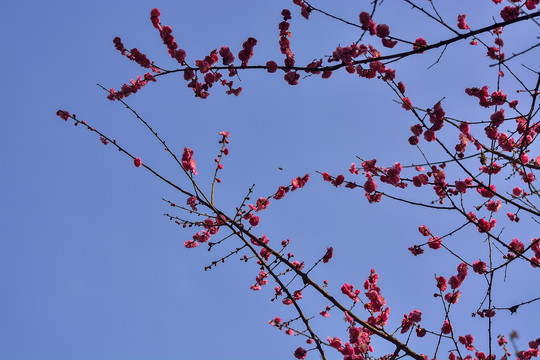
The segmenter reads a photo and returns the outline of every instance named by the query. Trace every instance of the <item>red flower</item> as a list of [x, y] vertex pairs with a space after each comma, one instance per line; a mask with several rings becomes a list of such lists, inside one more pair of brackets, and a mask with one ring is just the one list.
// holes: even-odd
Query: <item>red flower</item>
[[306, 358], [307, 352], [306, 350], [301, 347], [299, 347], [295, 350], [294, 354], [295, 358], [301, 360]]
[[251, 226], [256, 226], [258, 225], [260, 221], [260, 217], [257, 216], [253, 216], [249, 218], [249, 222]]
[[447, 282], [445, 278], [441, 276], [440, 277], [436, 277], [437, 282], [436, 286], [440, 289], [439, 290], [443, 292], [446, 291], [447, 287]]
[[268, 61], [266, 64], [268, 72], [271, 73], [275, 73], [277, 70], [278, 66], [276, 62], [274, 61]]
[[443, 325], [441, 329], [442, 333], [445, 334], [450, 334], [452, 331], [452, 326], [448, 320], [445, 320]]
[[[421, 37], [420, 37], [416, 39], [413, 48], [415, 50], [420, 49], [427, 46], [427, 44], [426, 40]], [[419, 53], [423, 53], [423, 50], [422, 52]]]
[[486, 267], [486, 263], [482, 261], [475, 261], [473, 264], [473, 271], [479, 274], [481, 274], [485, 273], [487, 269]]
[[470, 29], [468, 25], [466, 23], [465, 19], [467, 15], [463, 14], [464, 15], [458, 15], [458, 23], [457, 25], [459, 29], [465, 30]]
[[501, 16], [504, 21], [508, 21], [514, 19], [518, 17], [520, 12], [519, 7], [515, 6], [506, 6], [500, 13]]
[[194, 161], [193, 156], [194, 151], [184, 146], [184, 150], [182, 158], [182, 167], [187, 171], [191, 171], [194, 173], [193, 174], [197, 175], [195, 159]]
[[298, 84], [298, 80], [300, 77], [300, 76], [297, 72], [293, 71], [289, 71], [284, 75], [284, 79], [290, 84], [288, 85], [296, 85]]
[[332, 247], [328, 247], [326, 252], [323, 258], [323, 263], [328, 263], [329, 261], [333, 256], [333, 249]]
[[402, 100], [402, 108], [406, 110], [411, 110], [413, 108], [412, 103], [408, 97], [403, 97]]
[[62, 110], [58, 110], [56, 114], [62, 119], [66, 121], [69, 119], [70, 115], [70, 113], [66, 111]]

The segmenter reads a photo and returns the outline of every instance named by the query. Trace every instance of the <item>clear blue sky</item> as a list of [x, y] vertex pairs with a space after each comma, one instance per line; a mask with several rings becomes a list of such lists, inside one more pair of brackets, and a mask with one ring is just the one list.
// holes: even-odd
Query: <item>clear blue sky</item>
[[[126, 109], [109, 101], [95, 83], [117, 88], [144, 71], [114, 50], [112, 38], [121, 36], [127, 48], [136, 47], [165, 69], [175, 67], [149, 20], [150, 9], [158, 7], [191, 62], [226, 44], [236, 54], [249, 35], [258, 40], [252, 65], [274, 60], [281, 64], [277, 26], [282, 8], [292, 9], [291, 44], [298, 64], [306, 64], [358, 39], [358, 31], [315, 14], [306, 22], [291, 1], [92, 1], [0, 1], [0, 26], [2, 78], [0, 116], [2, 124], [0, 194], [0, 358], [16, 360], [165, 359], [286, 359], [304, 341], [287, 336], [265, 323], [277, 315], [287, 319], [287, 309], [270, 302], [271, 287], [257, 293], [250, 290], [258, 267], [232, 259], [208, 273], [202, 268], [228, 252], [223, 246], [209, 253], [204, 247], [186, 250], [182, 243], [193, 235], [191, 230], [181, 230], [161, 215], [169, 210], [161, 197], [180, 203], [186, 200], [110, 146], [103, 146], [93, 134], [56, 118], [56, 110], [64, 108], [108, 134], [171, 179], [185, 185], [186, 179]], [[357, 155], [390, 167], [396, 160], [404, 164], [422, 161], [420, 154], [406, 142], [413, 119], [395, 101], [395, 95], [381, 81], [361, 79], [342, 72], [325, 81], [314, 77], [302, 79], [297, 87], [286, 85], [281, 75], [254, 71], [240, 73], [244, 90], [240, 97], [227, 96], [219, 87], [204, 101], [194, 98], [181, 76], [166, 76], [127, 100], [179, 153], [184, 146], [194, 149], [201, 183], [209, 185], [221, 130], [231, 131], [230, 156], [226, 159], [217, 193], [217, 204], [231, 214], [251, 184], [256, 183], [254, 197], [268, 195], [295, 177], [309, 172], [313, 178], [307, 187], [270, 206], [257, 230], [276, 242], [290, 237], [297, 259], [312, 263], [333, 245], [336, 257], [316, 273], [316, 279], [328, 279], [335, 294], [345, 281], [360, 287], [372, 267], [380, 273], [381, 290], [392, 310], [391, 324], [398, 326], [403, 314], [419, 307], [424, 313], [424, 326], [439, 330], [443, 320], [439, 302], [433, 299], [434, 274], [453, 276], [458, 261], [440, 251], [413, 258], [406, 248], [422, 241], [416, 229], [423, 223], [441, 234], [461, 223], [452, 214], [412, 208], [386, 200], [376, 205], [368, 205], [361, 191], [337, 190], [323, 181], [315, 172], [345, 173]], [[440, 53], [412, 57], [393, 65], [414, 104], [426, 109], [445, 96], [444, 107], [449, 116], [469, 120], [486, 119], [489, 114], [463, 93], [464, 87], [488, 85], [496, 88], [496, 75], [483, 49], [464, 42], [450, 47], [436, 66], [426, 71]], [[392, 35], [409, 39], [423, 36], [430, 43], [452, 35], [399, 2], [384, 1], [374, 20], [390, 25]], [[512, 267], [495, 291], [496, 306], [506, 306], [538, 296], [538, 275], [525, 265]], [[486, 329], [486, 321], [470, 317], [483, 297], [483, 280], [471, 271], [453, 318], [459, 335]], [[472, 28], [489, 25], [501, 9], [490, 1], [441, 1], [441, 12], [452, 26], [458, 14], [465, 13]], [[517, 329], [522, 334], [521, 345], [539, 334], [533, 320], [539, 307], [529, 307], [512, 316], [502, 312], [494, 319], [497, 334]], [[531, 40], [524, 35], [538, 34], [538, 27], [528, 24], [503, 34], [508, 54], [522, 50]], [[451, 239], [454, 250], [486, 255], [485, 245], [474, 229]], [[326, 9], [355, 23], [367, 2], [345, 0]], [[341, 314], [333, 313], [330, 320], [318, 320], [322, 336], [346, 336]], [[507, 236], [521, 237], [528, 243], [534, 224], [524, 219], [522, 226], [507, 224]], [[305, 293], [305, 305], [317, 314], [326, 304]], [[433, 145], [424, 147], [431, 161], [438, 160], [440, 153]], [[505, 78], [501, 86], [514, 97], [515, 84]], [[532, 76], [516, 64], [515, 71], [530, 83]], [[538, 50], [522, 58], [532, 64]], [[432, 352], [432, 341], [420, 347]], [[426, 196], [419, 191], [410, 191], [411, 196]]]

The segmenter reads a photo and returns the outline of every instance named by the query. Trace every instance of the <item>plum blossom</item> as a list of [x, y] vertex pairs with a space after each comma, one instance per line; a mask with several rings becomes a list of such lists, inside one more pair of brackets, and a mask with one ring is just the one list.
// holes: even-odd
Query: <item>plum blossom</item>
[[194, 174], [197, 175], [196, 166], [195, 160], [193, 158], [193, 154], [194, 152], [190, 148], [184, 147], [184, 150], [182, 158], [182, 166], [186, 171], [190, 171]]

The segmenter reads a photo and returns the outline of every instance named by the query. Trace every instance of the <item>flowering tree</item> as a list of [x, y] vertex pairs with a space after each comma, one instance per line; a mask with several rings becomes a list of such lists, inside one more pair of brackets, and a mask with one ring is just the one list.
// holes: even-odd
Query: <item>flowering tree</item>
[[[158, 63], [136, 48], [128, 50], [119, 36], [112, 40], [118, 53], [144, 68], [145, 73], [116, 89], [102, 87], [108, 100], [122, 104], [148, 131], [184, 175], [181, 181], [173, 180], [145, 161], [140, 149], [129, 149], [109, 135], [67, 110], [58, 110], [57, 115], [96, 134], [103, 145], [112, 146], [131, 159], [135, 167], [145, 169], [179, 193], [176, 199], [163, 199], [171, 207], [166, 217], [184, 229], [186, 251], [197, 252], [204, 246], [209, 250], [224, 249], [204, 270], [210, 270], [222, 263], [239, 259], [247, 263], [253, 273], [253, 282], [245, 285], [256, 291], [270, 291], [271, 300], [282, 304], [283, 312], [270, 319], [269, 324], [287, 335], [294, 335], [301, 341], [292, 352], [297, 359], [310, 357], [355, 359], [411, 357], [418, 360], [439, 358], [493, 360], [510, 356], [526, 359], [540, 356], [538, 335], [533, 335], [525, 348], [509, 349], [507, 339], [496, 325], [497, 318], [515, 313], [519, 309], [534, 315], [539, 297], [524, 295], [520, 301], [507, 305], [499, 304], [494, 295], [506, 286], [504, 276], [509, 269], [526, 267], [526, 276], [537, 282], [540, 263], [540, 241], [535, 230], [540, 216], [536, 178], [540, 165], [540, 155], [534, 145], [540, 129], [537, 119], [540, 78], [536, 63], [522, 64], [518, 62], [535, 51], [534, 37], [524, 31], [515, 45], [505, 43], [505, 31], [536, 23], [539, 0], [515, 1], [508, 5], [495, 0], [485, 5], [497, 18], [474, 19], [475, 26], [469, 23], [465, 9], [451, 20], [432, 0], [424, 4], [403, 0], [406, 7], [441, 29], [440, 33], [408, 38], [377, 18], [383, 1], [374, 1], [358, 11], [353, 22], [303, 0], [293, 0], [294, 8], [281, 10], [277, 33], [281, 59], [257, 60], [257, 39], [249, 36], [236, 51], [231, 44], [217, 47], [198, 59], [190, 57], [189, 49], [183, 49], [171, 26], [164, 24], [169, 16], [153, 8], [150, 20], [172, 60], [166, 64]], [[356, 161], [341, 171], [316, 171], [296, 176], [289, 182], [276, 184], [272, 193], [259, 194], [253, 185], [236, 204], [220, 205], [217, 199], [232, 136], [226, 129], [218, 133], [218, 155], [213, 159], [215, 166], [210, 178], [200, 179], [197, 165], [208, 159], [197, 158], [197, 148], [184, 146], [179, 153], [154, 126], [125, 101], [136, 93], [168, 76], [180, 75], [196, 97], [203, 101], [222, 89], [227, 95], [242, 96], [243, 87], [238, 85], [243, 74], [255, 71], [269, 72], [269, 76], [282, 76], [286, 86], [295, 86], [319, 78], [331, 81], [342, 72], [367, 87], [382, 85], [388, 89], [388, 103], [396, 102], [407, 126], [396, 125], [416, 158], [409, 166], [397, 154], [393, 163], [383, 164], [377, 158], [365, 159], [361, 153]], [[443, 273], [435, 265], [430, 285], [438, 302], [438, 318], [425, 325], [422, 301], [403, 315], [392, 313], [376, 269], [361, 269], [363, 279], [345, 273], [339, 284], [324, 281], [325, 267], [340, 250], [339, 242], [322, 248], [316, 260], [303, 260], [302, 248], [309, 244], [298, 243], [293, 253], [294, 239], [274, 239], [270, 231], [261, 232], [265, 213], [279, 202], [294, 201], [296, 192], [307, 192], [314, 179], [328, 183], [328, 191], [339, 190], [360, 194], [372, 207], [381, 202], [397, 202], [433, 215], [417, 220], [418, 234], [402, 255], [404, 264], [414, 261], [428, 251], [454, 265], [454, 273]], [[409, 84], [400, 80], [400, 64], [410, 59], [438, 52], [433, 67], [444, 61], [445, 51], [463, 43], [473, 49], [475, 58], [488, 59], [491, 78], [480, 83], [472, 82], [461, 89], [468, 97], [468, 101], [477, 103], [478, 113], [463, 117], [447, 108], [445, 102], [455, 94], [446, 92], [444, 85], [433, 91], [439, 99], [431, 103], [422, 103], [407, 91]], [[351, 28], [357, 39], [348, 45], [339, 45], [312, 61], [301, 63], [294, 52], [293, 17], [310, 20], [314, 17], [324, 17]], [[484, 322], [484, 332], [471, 333], [466, 324], [455, 325], [461, 310]], [[474, 301], [468, 309], [460, 310], [464, 282], [475, 276]], [[340, 333], [328, 333], [328, 323], [335, 319], [341, 327]], [[448, 219], [443, 226], [432, 219], [441, 215]], [[504, 49], [515, 46], [512, 56]]]

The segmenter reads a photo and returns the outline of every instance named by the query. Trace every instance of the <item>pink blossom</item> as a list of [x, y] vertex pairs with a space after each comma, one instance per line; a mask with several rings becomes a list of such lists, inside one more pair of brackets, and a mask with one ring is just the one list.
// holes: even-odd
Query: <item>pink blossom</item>
[[333, 256], [333, 249], [332, 247], [328, 247], [326, 252], [323, 258], [323, 263], [328, 263], [329, 261]]
[[260, 217], [256, 216], [251, 216], [249, 219], [249, 224], [254, 227], [258, 225], [260, 221]]
[[465, 19], [467, 15], [465, 14], [461, 15], [458, 15], [457, 21], [458, 20], [457, 26], [459, 29], [466, 30], [471, 28], [466, 24], [466, 23]]
[[[282, 300], [282, 303], [285, 305], [289, 305], [293, 304], [293, 302], [290, 298], [286, 298]], [[288, 335], [292, 335], [292, 329], [290, 334], [287, 332]]]
[[[500, 109], [492, 114], [490, 117], [490, 119], [492, 123], [492, 125], [496, 127], [500, 126], [503, 122], [505, 118], [505, 111], [504, 109]], [[499, 104], [494, 104], [497, 105], [501, 105]]]
[[288, 71], [284, 76], [285, 82], [286, 80], [289, 85], [296, 85], [298, 84], [298, 80], [300, 77], [300, 75], [295, 71]]
[[342, 346], [342, 340], [337, 337], [332, 338], [328, 337], [327, 338], [328, 342], [330, 346], [336, 349], [340, 349]]
[[457, 276], [451, 276], [448, 282], [450, 285], [452, 290], [453, 289], [459, 288], [462, 282], [461, 281]]
[[359, 174], [359, 169], [357, 168], [355, 163], [352, 163], [350, 169], [349, 167], [349, 172], [352, 174]]
[[518, 17], [520, 11], [518, 6], [507, 6], [502, 9], [500, 13], [501, 17], [504, 21], [507, 21], [512, 20]]
[[400, 81], [399, 83], [398, 81], [397, 87], [400, 93], [403, 94], [405, 93], [405, 85]]
[[194, 151], [184, 146], [184, 150], [182, 158], [182, 166], [186, 171], [190, 171], [194, 174], [197, 175], [195, 159], [194, 161], [193, 156]]
[[471, 335], [470, 334], [463, 336], [459, 336], [459, 338], [458, 339], [461, 344], [465, 345], [465, 346], [468, 350], [472, 351], [474, 350], [474, 346], [472, 345], [474, 341], [474, 337]]
[[359, 16], [359, 19], [363, 30], [369, 30], [370, 34], [370, 35], [374, 35], [376, 32], [376, 25], [374, 21], [370, 17], [369, 13], [365, 12], [361, 12]]
[[408, 140], [409, 144], [414, 146], [418, 144], [419, 142], [419, 137], [415, 136], [411, 136]]
[[256, 205], [256, 211], [258, 212], [262, 210], [264, 210], [269, 206], [270, 202], [268, 199], [261, 197], [257, 200]]
[[456, 291], [452, 293], [447, 293], [444, 298], [449, 303], [456, 304], [458, 301], [461, 296], [461, 291]]
[[413, 108], [411, 100], [407, 97], [403, 97], [402, 100], [402, 108], [406, 110], [411, 110]]
[[416, 256], [420, 255], [424, 253], [424, 250], [420, 247], [417, 245], [415, 245], [408, 248], [408, 250], [415, 256]]
[[436, 140], [436, 136], [434, 131], [430, 130], [428, 130], [424, 133], [424, 137], [426, 141], [431, 142], [435, 141]]
[[64, 110], [58, 110], [56, 114], [62, 119], [66, 121], [70, 118], [71, 114], [68, 112]]
[[486, 209], [489, 211], [494, 212], [498, 212], [498, 211], [501, 207], [502, 203], [500, 199], [499, 199], [495, 202], [494, 200], [490, 200], [486, 205]]
[[421, 321], [421, 318], [422, 314], [420, 310], [416, 309], [416, 310], [411, 311], [408, 317], [412, 322], [417, 323]]
[[485, 262], [481, 261], [475, 261], [473, 264], [473, 271], [479, 274], [481, 274], [485, 273], [487, 269], [486, 264]]
[[420, 233], [424, 236], [430, 236], [430, 231], [428, 227], [424, 225], [421, 225], [418, 229]]
[[495, 192], [496, 192], [496, 188], [494, 184], [491, 184], [488, 188], [479, 186], [477, 189], [477, 192], [483, 197], [487, 198], [491, 198], [493, 197]]
[[466, 193], [467, 188], [472, 185], [472, 178], [467, 178], [463, 181], [456, 181], [455, 184], [456, 190], [461, 193]]
[[525, 4], [528, 10], [533, 10], [537, 7], [536, 6], [540, 4], [540, 0], [527, 0]]
[[397, 41], [393, 41], [387, 38], [385, 38], [381, 40], [381, 41], [384, 47], [388, 48], [392, 48], [396, 46], [398, 42]]
[[485, 219], [482, 219], [478, 220], [478, 232], [482, 233], [491, 230], [491, 224], [487, 221]]
[[277, 63], [274, 61], [269, 61], [266, 63], [267, 69], [267, 71], [270, 73], [275, 73], [277, 71], [278, 67]]
[[376, 191], [377, 187], [378, 187], [376, 182], [374, 181], [372, 176], [369, 173], [365, 175], [369, 178], [368, 179], [364, 184], [364, 189], [366, 192], [367, 193], [372, 193]]
[[142, 164], [142, 160], [138, 157], [134, 159], [134, 163], [135, 167], [140, 167]]
[[510, 248], [515, 252], [520, 254], [524, 252], [525, 248], [524, 244], [516, 238], [513, 238], [513, 239], [509, 245]]
[[199, 245], [196, 241], [192, 240], [189, 240], [184, 242], [184, 246], [187, 248], [194, 248], [198, 246]]
[[381, 38], [384, 38], [388, 36], [390, 32], [388, 25], [384, 24], [378, 24], [376, 27], [376, 35]]
[[310, 178], [309, 174], [306, 174], [302, 177], [298, 176], [298, 177], [292, 179], [291, 181], [291, 185], [292, 187], [291, 191], [294, 191], [298, 189], [299, 188], [303, 188]]
[[488, 48], [487, 55], [489, 57], [493, 60], [504, 60], [505, 56], [504, 53], [502, 53], [498, 47], [493, 46]]
[[281, 14], [284, 18], [284, 20], [288, 20], [292, 19], [291, 15], [290, 10], [286, 9], [283, 9], [281, 13]]
[[159, 19], [160, 13], [159, 9], [155, 8], [151, 10], [151, 16], [150, 18], [152, 23], [154, 27], [159, 28]]
[[440, 276], [441, 277], [436, 277], [437, 284], [436, 285], [439, 289], [442, 292], [446, 291], [447, 287], [447, 281], [444, 277]]
[[341, 174], [337, 176], [336, 177], [333, 181], [332, 179], [332, 184], [336, 187], [337, 187], [343, 184], [344, 180], [344, 176]]
[[354, 287], [353, 285], [346, 283], [342, 285], [341, 289], [342, 293], [346, 295], [353, 300], [355, 301], [353, 302], [357, 302], [359, 301], [358, 297], [356, 293], [353, 293]]
[[187, 199], [186, 204], [190, 206], [193, 209], [191, 210], [197, 211], [196, 203], [197, 199], [197, 197], [196, 196], [192, 196]]
[[413, 177], [413, 185], [417, 187], [421, 187], [423, 185], [427, 185], [429, 182], [429, 177], [425, 174], [420, 174], [418, 175]]
[[278, 200], [283, 198], [289, 190], [289, 188], [284, 186], [280, 186], [274, 195], [274, 199]]
[[354, 324], [354, 320], [351, 316], [348, 311], [346, 311], [344, 312], [345, 320], [346, 321], [351, 324]]
[[[426, 40], [421, 37], [420, 37], [416, 39], [413, 48], [415, 50], [420, 49], [427, 46], [427, 44]], [[423, 50], [422, 52], [419, 53], [423, 53]]]
[[452, 331], [452, 326], [448, 320], [445, 320], [441, 329], [441, 332], [444, 334], [450, 334]]
[[305, 359], [307, 354], [307, 351], [301, 347], [299, 347], [295, 350], [294, 354], [294, 358], [302, 360]]
[[222, 58], [223, 65], [228, 65], [234, 63], [235, 58], [233, 54], [228, 47], [224, 46], [223, 45], [219, 51], [219, 53]]
[[513, 214], [509, 212], [508, 211], [507, 216], [510, 220], [511, 221], [519, 222], [519, 216], [518, 218], [516, 214]]
[[416, 136], [418, 136], [422, 134], [423, 133], [423, 129], [421, 124], [416, 124], [412, 126], [411, 125], [410, 129], [412, 133]]
[[440, 248], [442, 242], [440, 238], [436, 236], [437, 237], [431, 237], [428, 241], [428, 246], [431, 248], [436, 250]]

